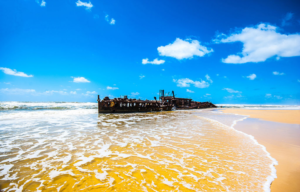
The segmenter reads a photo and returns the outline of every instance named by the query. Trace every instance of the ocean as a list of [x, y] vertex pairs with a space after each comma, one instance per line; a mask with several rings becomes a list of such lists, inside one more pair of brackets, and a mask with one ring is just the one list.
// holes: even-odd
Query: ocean
[[[5, 191], [150, 191], [270, 191], [271, 182], [276, 178], [276, 171], [274, 167], [277, 163], [266, 150], [264, 146], [260, 145], [252, 136], [234, 129], [235, 124], [248, 117], [231, 114], [225, 114], [216, 109], [211, 109], [142, 113], [116, 114], [97, 114], [97, 103], [75, 103], [55, 102], [47, 103], [13, 102], [0, 102], [0, 190]], [[291, 106], [259, 106], [264, 109], [273, 108], [280, 109], [291, 108]], [[242, 105], [227, 105], [227, 107], [246, 107]], [[258, 104], [253, 108], [259, 108]]]

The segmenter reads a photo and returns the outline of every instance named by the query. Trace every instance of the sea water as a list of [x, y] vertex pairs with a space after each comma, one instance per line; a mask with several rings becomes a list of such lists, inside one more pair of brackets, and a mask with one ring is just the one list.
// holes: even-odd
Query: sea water
[[269, 191], [271, 183], [276, 176], [274, 166], [276, 162], [265, 149], [262, 145], [258, 144], [254, 138], [234, 129], [234, 125], [247, 117], [224, 114], [213, 109], [205, 110], [179, 111], [143, 113], [115, 114], [97, 114], [97, 103], [33, 103], [1, 102], [0, 107], [0, 158], [0, 190], [5, 191], [163, 191]]

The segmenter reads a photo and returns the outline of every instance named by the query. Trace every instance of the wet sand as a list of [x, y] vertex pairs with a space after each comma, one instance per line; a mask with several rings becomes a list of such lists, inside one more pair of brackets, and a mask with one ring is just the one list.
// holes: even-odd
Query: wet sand
[[222, 112], [244, 115], [247, 115], [251, 117], [241, 122], [238, 122], [235, 128], [253, 136], [260, 144], [264, 145], [273, 158], [274, 158], [278, 161], [278, 165], [276, 166], [277, 174], [277, 179], [275, 179], [271, 186], [271, 192], [278, 192], [284, 191], [295, 192], [300, 192], [300, 138], [300, 110], [257, 110], [235, 109], [226, 109]]

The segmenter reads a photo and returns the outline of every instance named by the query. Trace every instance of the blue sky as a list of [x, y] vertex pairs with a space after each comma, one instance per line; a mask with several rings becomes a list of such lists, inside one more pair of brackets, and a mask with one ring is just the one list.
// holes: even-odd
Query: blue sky
[[144, 99], [153, 99], [157, 94], [159, 89], [163, 89], [167, 92], [174, 90], [178, 97], [189, 97], [199, 101], [211, 101], [215, 103], [280, 104], [300, 104], [300, 19], [299, 2], [295, 1], [151, 1], [89, 0], [18, 0], [17, 1], [0, 1], [0, 101], [61, 101], [96, 102], [96, 95], [115, 97], [122, 95]]

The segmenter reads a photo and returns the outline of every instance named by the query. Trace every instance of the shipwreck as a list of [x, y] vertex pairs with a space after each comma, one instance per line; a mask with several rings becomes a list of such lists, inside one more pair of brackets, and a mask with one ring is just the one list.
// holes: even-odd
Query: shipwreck
[[164, 90], [159, 90], [159, 100], [154, 96], [154, 100], [150, 100], [130, 99], [126, 96], [118, 98], [110, 99], [109, 97], [105, 97], [101, 100], [98, 94], [98, 113], [119, 113], [142, 112], [147, 112], [164, 111], [179, 110], [196, 109], [211, 108], [215, 108], [216, 106], [210, 102], [196, 102], [191, 99], [187, 98], [179, 98], [175, 97], [174, 91], [172, 91], [172, 95], [169, 94], [165, 95]]

